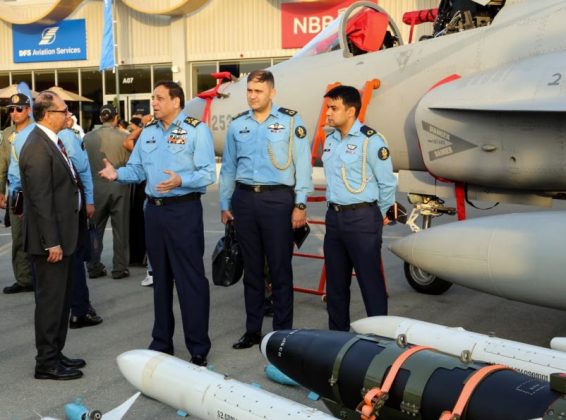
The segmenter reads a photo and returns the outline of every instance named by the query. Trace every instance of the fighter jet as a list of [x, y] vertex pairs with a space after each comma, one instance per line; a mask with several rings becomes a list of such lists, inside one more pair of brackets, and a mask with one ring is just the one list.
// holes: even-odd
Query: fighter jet
[[[536, 252], [545, 236], [537, 236], [535, 242], [523, 243], [519, 253], [510, 248], [504, 261], [478, 252], [463, 262], [471, 251], [494, 245], [485, 237], [462, 237], [460, 222], [443, 225], [444, 230], [437, 235], [431, 219], [444, 214], [457, 215], [458, 220], [466, 219], [466, 203], [476, 200], [547, 207], [566, 196], [566, 3], [561, 0], [442, 0], [436, 13], [433, 32], [425, 39], [404, 46], [398, 27], [385, 10], [371, 2], [356, 2], [292, 58], [270, 68], [276, 80], [277, 103], [299, 111], [313, 140], [313, 160], [318, 163], [325, 135], [325, 92], [335, 83], [358, 87], [363, 92], [365, 124], [379, 131], [386, 138], [399, 182], [399, 191], [408, 194], [409, 201], [414, 207], [407, 222], [417, 239], [426, 228], [427, 239], [393, 244], [393, 251], [404, 259], [407, 281], [418, 291], [431, 294], [444, 293], [453, 282], [521, 301], [566, 308], [566, 284], [557, 274], [548, 279], [535, 274], [519, 293], [509, 294], [506, 290], [512, 287], [513, 271], [501, 267], [523, 267], [527, 255], [534, 267], [545, 266], [547, 259], [556, 259], [554, 266], [566, 271], [564, 260], [559, 258], [566, 248], [566, 235], [551, 235], [553, 242], [544, 248], [553, 250], [549, 256]], [[186, 111], [191, 116], [206, 119], [214, 135], [216, 152], [221, 155], [227, 127], [233, 116], [246, 109], [246, 81], [229, 77], [214, 88], [188, 103]], [[561, 212], [549, 219], [546, 212], [537, 212], [526, 216], [509, 231], [485, 217], [475, 220], [474, 232], [485, 230], [499, 235], [499, 245], [504, 246], [529, 235], [522, 235], [522, 229], [556, 222], [566, 227], [566, 214]], [[429, 249], [428, 244], [435, 241], [451, 245]], [[446, 199], [455, 199], [455, 207], [445, 205]], [[505, 282], [510, 283], [504, 291], [498, 287]]]

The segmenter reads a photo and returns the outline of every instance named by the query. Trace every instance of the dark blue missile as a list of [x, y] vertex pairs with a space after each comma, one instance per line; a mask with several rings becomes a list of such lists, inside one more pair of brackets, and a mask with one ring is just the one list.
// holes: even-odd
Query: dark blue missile
[[[373, 412], [384, 418], [413, 418], [417, 416], [424, 420], [437, 420], [445, 411], [452, 412], [467, 381], [487, 370], [486, 364], [463, 361], [459, 358], [431, 349], [415, 349], [392, 340], [375, 336], [365, 336], [347, 332], [308, 330], [284, 330], [271, 333], [262, 340], [261, 350], [265, 357], [281, 371], [305, 387], [319, 394], [333, 414], [340, 418], [354, 418], [356, 408], [361, 409], [363, 400], [368, 391], [384, 387], [384, 381], [396, 360], [407, 357], [394, 377], [387, 393], [373, 400]], [[541, 418], [550, 409], [566, 413], [566, 401], [561, 393], [552, 389], [549, 383], [526, 376], [509, 368], [502, 368], [486, 375], [472, 391], [461, 418], [472, 420], [500, 419], [504, 420]]]

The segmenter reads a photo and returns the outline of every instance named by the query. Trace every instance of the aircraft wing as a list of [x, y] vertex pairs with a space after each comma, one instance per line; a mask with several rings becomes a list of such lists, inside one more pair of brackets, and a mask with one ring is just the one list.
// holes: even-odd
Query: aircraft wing
[[499, 111], [530, 112], [566, 112], [566, 56], [564, 52], [560, 52], [530, 58], [485, 71], [444, 84], [432, 90], [424, 97], [419, 106], [439, 110]]

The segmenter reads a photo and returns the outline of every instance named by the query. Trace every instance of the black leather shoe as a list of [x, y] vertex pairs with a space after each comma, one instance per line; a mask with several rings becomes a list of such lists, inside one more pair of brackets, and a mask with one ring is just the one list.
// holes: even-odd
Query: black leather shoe
[[249, 348], [256, 344], [260, 343], [262, 338], [261, 333], [250, 333], [246, 332], [239, 340], [238, 342], [234, 343], [232, 347], [235, 349], [244, 349]]
[[120, 279], [124, 278], [129, 277], [130, 274], [128, 269], [124, 269], [126, 270], [116, 271], [112, 271], [112, 278], [115, 279]]
[[33, 291], [33, 287], [31, 285], [27, 286], [23, 286], [17, 283], [14, 283], [13, 285], [5, 287], [3, 290], [4, 295], [5, 294], [12, 294], [24, 292], [31, 292]]
[[67, 368], [71, 368], [75, 369], [82, 368], [86, 366], [86, 361], [83, 359], [78, 358], [76, 359], [71, 359], [62, 354], [60, 356], [60, 363], [63, 367]]
[[44, 368], [36, 367], [34, 377], [37, 379], [67, 380], [71, 380], [80, 378], [84, 375], [80, 370], [76, 369], [70, 368], [65, 367], [58, 363], [55, 367], [48, 368]]
[[94, 269], [88, 271], [89, 278], [92, 279], [106, 276], [108, 274], [107, 273], [106, 269], [102, 266], [103, 267], [98, 267]]
[[103, 322], [103, 319], [95, 313], [94, 314], [90, 313], [90, 312], [82, 316], [72, 316], [70, 320], [69, 327], [71, 329], [75, 329], [84, 327], [88, 327], [97, 325]]
[[264, 307], [264, 316], [269, 317], [273, 317], [274, 313], [273, 304], [271, 296], [265, 298]]
[[203, 367], [207, 366], [207, 361], [205, 356], [199, 355], [195, 355], [191, 358], [190, 362], [198, 366], [202, 366]]

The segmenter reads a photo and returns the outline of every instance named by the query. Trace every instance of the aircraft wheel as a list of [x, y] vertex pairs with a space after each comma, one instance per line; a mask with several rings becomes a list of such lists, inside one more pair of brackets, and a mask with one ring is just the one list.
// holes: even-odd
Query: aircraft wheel
[[420, 293], [432, 295], [440, 295], [447, 291], [452, 285], [452, 283], [441, 279], [415, 266], [405, 262], [404, 267], [405, 276], [411, 287]]

